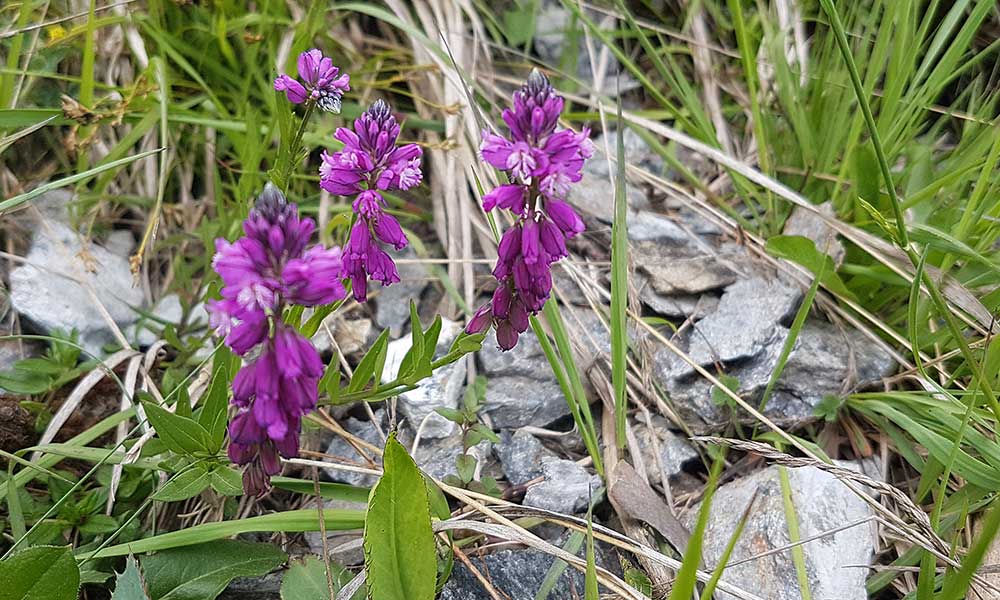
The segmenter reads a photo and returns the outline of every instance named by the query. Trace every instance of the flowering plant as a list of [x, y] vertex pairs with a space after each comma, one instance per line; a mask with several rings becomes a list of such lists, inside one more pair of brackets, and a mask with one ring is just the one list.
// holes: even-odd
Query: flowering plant
[[499, 185], [484, 196], [482, 203], [485, 211], [501, 208], [510, 212], [514, 222], [503, 234], [498, 247], [498, 259], [493, 272], [498, 284], [491, 301], [479, 308], [465, 329], [470, 333], [482, 333], [492, 324], [496, 329], [496, 339], [502, 350], [509, 350], [516, 345], [520, 334], [528, 328], [530, 315], [538, 314], [548, 299], [552, 288], [551, 265], [568, 255], [565, 240], [581, 233], [584, 229], [583, 221], [566, 201], [571, 186], [582, 178], [582, 167], [593, 152], [587, 128], [579, 133], [556, 127], [564, 102], [541, 72], [534, 70], [523, 87], [513, 94], [513, 107], [504, 110], [502, 116], [509, 129], [508, 137], [484, 130], [481, 151], [484, 162], [509, 174], [510, 183]]

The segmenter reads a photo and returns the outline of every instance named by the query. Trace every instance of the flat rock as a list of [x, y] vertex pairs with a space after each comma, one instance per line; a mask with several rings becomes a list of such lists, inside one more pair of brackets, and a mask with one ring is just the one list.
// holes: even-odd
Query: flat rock
[[543, 426], [570, 414], [567, 403], [536, 338], [530, 329], [520, 337], [518, 345], [506, 352], [499, 350], [492, 330], [485, 340], [479, 354], [482, 370], [487, 379], [486, 399], [482, 410], [488, 415], [495, 429], [517, 429], [528, 425]]
[[648, 276], [642, 273], [636, 273], [634, 278], [640, 301], [656, 313], [672, 319], [684, 319], [691, 318], [697, 321], [716, 311], [719, 303], [719, 297], [711, 294], [696, 295], [692, 294], [668, 295], [658, 293], [648, 282]]
[[38, 226], [34, 233], [31, 248], [26, 258], [28, 263], [13, 270], [10, 275], [11, 302], [15, 310], [35, 326], [49, 333], [56, 329], [68, 331], [75, 329], [79, 332], [81, 345], [90, 353], [100, 356], [103, 345], [115, 341], [94, 301], [85, 287], [75, 280], [80, 280], [92, 287], [98, 299], [119, 327], [124, 329], [136, 321], [139, 315], [133, 308], [143, 305], [143, 295], [139, 288], [132, 285], [133, 281], [127, 259], [94, 244], [83, 247], [77, 234], [67, 226], [55, 221], [49, 221]]
[[[643, 459], [645, 469], [650, 482], [654, 484], [658, 483], [662, 480], [661, 471], [669, 478], [673, 478], [683, 473], [686, 466], [699, 458], [698, 453], [685, 436], [670, 429], [666, 419], [659, 415], [652, 415], [652, 424], [639, 423], [636, 428], [636, 437]], [[656, 439], [656, 446], [653, 442], [653, 435]], [[659, 452], [658, 456], [656, 450], [658, 446]]]
[[[779, 341], [787, 330], [780, 324], [793, 315], [801, 296], [800, 291], [775, 279], [764, 279], [756, 276], [748, 279], [743, 279], [728, 287], [721, 298], [717, 309], [697, 323], [685, 337], [684, 344], [690, 357], [699, 365], [706, 366], [717, 362], [726, 363], [751, 359]], [[664, 360], [657, 361], [661, 374], [666, 378], [679, 377], [693, 372], [693, 368], [669, 351], [660, 355]]]
[[333, 314], [326, 317], [312, 339], [313, 344], [320, 353], [330, 352], [334, 349], [330, 338], [331, 334], [337, 346], [344, 355], [349, 355], [366, 349], [369, 336], [374, 328], [371, 320], [366, 318], [354, 319], [347, 319], [337, 314]]
[[[379, 284], [372, 284], [370, 294], [374, 299], [376, 306], [376, 321], [383, 328], [390, 328], [393, 337], [399, 337], [404, 325], [409, 321], [410, 315], [409, 303], [412, 299], [419, 306], [420, 299], [430, 280], [429, 272], [424, 264], [417, 262], [397, 262], [397, 269], [401, 281], [382, 288]], [[394, 258], [410, 261], [418, 258], [412, 247], [408, 247], [401, 252], [394, 253]]]
[[499, 475], [499, 466], [492, 454], [492, 445], [489, 441], [483, 440], [466, 451], [463, 446], [463, 441], [460, 433], [443, 439], [429, 439], [421, 441], [413, 458], [420, 469], [428, 475], [436, 479], [441, 480], [450, 475], [457, 475], [456, 459], [464, 453], [474, 456], [478, 461], [481, 474], [495, 477]]
[[[472, 564], [486, 577], [497, 590], [512, 600], [530, 600], [535, 598], [554, 560], [551, 555], [532, 549], [504, 549], [482, 556], [470, 557]], [[456, 561], [451, 577], [442, 590], [438, 600], [494, 600], [462, 562]], [[578, 600], [584, 596], [584, 576], [574, 568], [568, 567], [563, 572], [549, 596], [549, 600]], [[597, 562], [606, 564], [614, 559], [601, 560], [600, 551]]]
[[[608, 224], [613, 223], [614, 215], [615, 185], [607, 176], [600, 176], [584, 170], [581, 181], [572, 186], [567, 200], [576, 208]], [[649, 203], [646, 194], [638, 187], [626, 181], [626, 196], [629, 207], [633, 210], [645, 209]], [[598, 160], [595, 156], [590, 162]]]
[[[653, 174], [659, 175], [663, 172], [664, 164], [662, 157], [657, 153], [631, 128], [627, 126], [622, 135], [626, 164], [644, 169]], [[613, 129], [606, 135], [602, 134], [594, 137], [593, 142], [597, 150], [594, 157], [587, 164], [587, 169], [596, 175], [608, 177], [609, 173], [617, 175], [617, 165], [612, 160], [611, 167], [615, 172], [609, 171], [609, 162], [604, 156], [606, 144], [612, 155], [616, 157], [617, 149], [617, 131]]]
[[[544, 62], [556, 66], [561, 64], [567, 41], [575, 28], [579, 29], [583, 25], [572, 20], [571, 14], [560, 2], [546, 1], [538, 12], [535, 21], [535, 34], [533, 39], [535, 51]], [[635, 80], [609, 51], [607, 55], [608, 62], [604, 72], [603, 86], [608, 90], [622, 92], [638, 88], [641, 84]], [[576, 77], [587, 84], [593, 84], [594, 76], [590, 58], [586, 47], [581, 40], [576, 51]], [[606, 19], [604, 15], [586, 8], [589, 18], [605, 29], [613, 29], [614, 24]]]
[[524, 505], [566, 514], [576, 514], [586, 511], [593, 494], [602, 484], [599, 476], [590, 474], [585, 468], [570, 460], [548, 458], [543, 460], [542, 469], [543, 481], [528, 488], [523, 501]]
[[[431, 376], [418, 383], [416, 388], [399, 395], [400, 407], [409, 422], [410, 427], [415, 430], [419, 429], [422, 438], [443, 438], [452, 435], [458, 426], [435, 412], [437, 408], [457, 408], [466, 378], [467, 360], [460, 360], [436, 370]], [[394, 380], [397, 376], [401, 362], [412, 346], [412, 337], [407, 335], [389, 343], [382, 379], [383, 384]], [[437, 355], [444, 355], [462, 329], [461, 324], [443, 318], [437, 346]]]
[[[785, 427], [796, 427], [814, 419], [814, 409], [824, 397], [872, 387], [893, 374], [897, 365], [891, 355], [855, 329], [842, 330], [825, 321], [810, 317], [805, 323], [764, 411], [768, 417]], [[681, 417], [697, 433], [705, 433], [723, 428], [728, 421], [727, 412], [712, 401], [710, 383], [693, 373], [670, 377], [669, 368], [678, 373], [676, 358], [667, 349], [658, 352], [656, 361], [662, 381]], [[738, 380], [737, 393], [752, 405], [758, 405], [777, 362], [789, 331], [782, 326], [774, 326], [774, 336], [763, 351], [749, 359], [730, 365], [726, 372]]]
[[[335, 435], [326, 449], [326, 454], [330, 456], [332, 460], [348, 465], [369, 468], [373, 467], [365, 458], [370, 458], [376, 467], [381, 466], [381, 458], [365, 448], [361, 448], [365, 456], [359, 454], [358, 450], [339, 435]], [[349, 417], [341, 422], [342, 428], [378, 448], [383, 447], [383, 441], [374, 423], [357, 419], [353, 417]], [[356, 486], [369, 487], [375, 484], [379, 478], [375, 475], [328, 468], [323, 471], [331, 481], [344, 483]], [[375, 412], [377, 418], [384, 422], [384, 408]], [[387, 432], [383, 426], [382, 432]]]
[[[770, 467], [719, 487], [714, 495], [703, 543], [703, 555], [707, 570], [713, 569], [719, 561], [755, 491], [757, 495], [743, 531], [729, 560], [736, 563], [790, 543], [777, 466]], [[864, 587], [868, 570], [857, 566], [872, 563], [877, 539], [871, 522], [843, 530], [802, 545], [811, 594], [815, 598], [843, 600], [865, 600], [868, 596]], [[833, 476], [813, 467], [787, 469], [801, 539], [808, 538], [872, 515], [870, 507]], [[785, 551], [727, 568], [722, 580], [758, 596], [772, 600], [799, 600], [800, 592], [791, 553]], [[686, 525], [692, 526], [697, 517], [698, 505], [686, 514]], [[840, 466], [861, 470], [861, 464], [838, 462]], [[719, 600], [732, 600], [734, 596], [716, 591]]]
[[537, 438], [524, 430], [519, 430], [513, 433], [504, 430], [500, 435], [500, 443], [495, 445], [494, 452], [500, 461], [503, 472], [509, 482], [514, 485], [519, 485], [543, 475], [542, 460], [558, 458], [555, 454], [543, 446]]
[[630, 211], [627, 216], [628, 238], [634, 242], [652, 242], [676, 244], [688, 244], [691, 240], [691, 236], [676, 222], [667, 216], [648, 210], [640, 210], [638, 211]]
[[736, 281], [736, 274], [724, 264], [705, 259], [692, 257], [675, 261], [669, 264], [654, 264], [646, 263], [642, 265], [642, 269], [647, 273], [651, 287], [658, 293], [667, 295], [686, 294], [699, 294], [728, 286]]
[[783, 231], [784, 235], [791, 235], [802, 236], [812, 240], [819, 251], [832, 257], [837, 267], [843, 262], [845, 255], [845, 249], [834, 230], [827, 223], [823, 217], [835, 219], [836, 215], [832, 203], [828, 201], [816, 206], [811, 210], [799, 206], [795, 207], [785, 223]]

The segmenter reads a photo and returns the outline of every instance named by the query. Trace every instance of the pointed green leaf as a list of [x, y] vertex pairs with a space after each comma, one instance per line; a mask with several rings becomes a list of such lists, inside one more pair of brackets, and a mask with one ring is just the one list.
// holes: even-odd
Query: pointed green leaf
[[198, 495], [209, 486], [211, 479], [207, 470], [202, 465], [197, 465], [177, 474], [169, 480], [151, 497], [155, 500], [166, 502], [185, 500]]
[[393, 435], [388, 438], [383, 458], [384, 473], [371, 495], [364, 531], [364, 547], [369, 597], [381, 600], [434, 600], [437, 570], [435, 544], [430, 518], [429, 503], [423, 477], [416, 465]]
[[204, 405], [199, 415], [198, 422], [208, 433], [211, 442], [210, 451], [214, 453], [220, 450], [225, 439], [230, 382], [231, 381], [229, 373], [225, 366], [221, 366], [216, 371], [210, 388], [205, 398]]
[[214, 453], [211, 449], [212, 441], [208, 432], [202, 425], [192, 419], [176, 415], [168, 411], [157, 404], [146, 401], [143, 405], [148, 419], [162, 441], [173, 451], [181, 454]]
[[233, 540], [221, 540], [179, 549], [165, 550], [142, 558], [141, 563], [149, 585], [150, 600], [213, 600], [234, 578], [261, 576], [280, 566], [286, 559], [286, 555], [275, 546], [268, 544], [254, 544]]

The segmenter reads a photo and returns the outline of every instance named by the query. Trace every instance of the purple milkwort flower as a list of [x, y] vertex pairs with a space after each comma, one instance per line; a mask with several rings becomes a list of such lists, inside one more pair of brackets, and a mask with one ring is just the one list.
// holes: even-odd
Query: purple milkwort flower
[[297, 208], [269, 183], [258, 199], [243, 225], [245, 236], [232, 243], [219, 238], [213, 266], [223, 280], [222, 299], [209, 301], [210, 321], [216, 332], [234, 352], [248, 360], [233, 379], [233, 404], [240, 409], [229, 425], [230, 441], [228, 452], [234, 463], [248, 466], [244, 473], [244, 487], [247, 493], [259, 495], [268, 489], [270, 478], [280, 470], [279, 456], [296, 457], [302, 416], [316, 408], [318, 396], [318, 383], [323, 373], [323, 366], [318, 353], [309, 341], [281, 320], [284, 307], [290, 304], [313, 306], [331, 303], [345, 298], [343, 257], [339, 247], [307, 246], [316, 226], [312, 219], [299, 217]]
[[378, 100], [354, 122], [354, 129], [338, 128], [334, 136], [345, 145], [343, 149], [332, 154], [324, 152], [320, 169], [321, 187], [330, 193], [345, 196], [356, 196], [352, 207], [357, 216], [343, 255], [345, 274], [351, 279], [354, 298], [360, 303], [367, 299], [367, 281], [372, 278], [387, 286], [400, 280], [392, 257], [382, 248], [382, 244], [390, 245], [397, 250], [404, 248], [408, 241], [398, 221], [383, 209], [386, 204], [381, 191], [406, 190], [420, 184], [422, 180], [421, 161], [422, 150], [415, 144], [395, 145], [401, 129], [385, 101]]
[[549, 297], [552, 285], [551, 265], [568, 255], [565, 240], [584, 232], [584, 222], [565, 200], [573, 183], [581, 181], [583, 164], [593, 153], [587, 128], [579, 133], [566, 129], [557, 130], [558, 120], [564, 104], [544, 75], [534, 69], [523, 87], [513, 94], [513, 107], [504, 110], [502, 117], [509, 130], [507, 137], [484, 130], [481, 151], [483, 160], [492, 166], [508, 173], [510, 183], [497, 186], [483, 197], [483, 207], [487, 212], [499, 207], [512, 212], [517, 221], [503, 234], [498, 247], [498, 259], [493, 273], [499, 284], [490, 303], [478, 309], [466, 326], [466, 333], [480, 333], [495, 325], [498, 344], [502, 350], [512, 349], [529, 324], [528, 317], [540, 311]]
[[341, 112], [341, 99], [344, 93], [350, 90], [348, 74], [339, 75], [339, 68], [333, 65], [330, 58], [324, 56], [320, 50], [314, 49], [299, 54], [297, 63], [298, 71], [301, 82], [285, 74], [279, 75], [274, 82], [274, 90], [284, 91], [289, 101], [296, 104], [315, 102], [323, 111], [337, 113]]

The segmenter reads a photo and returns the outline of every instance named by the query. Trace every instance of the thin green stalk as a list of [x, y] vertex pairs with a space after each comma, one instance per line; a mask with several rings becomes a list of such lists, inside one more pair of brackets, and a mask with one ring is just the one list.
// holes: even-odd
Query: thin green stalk
[[615, 184], [615, 215], [612, 227], [611, 274], [611, 341], [612, 379], [614, 398], [616, 429], [616, 440], [619, 448], [623, 450], [626, 446], [627, 386], [627, 365], [628, 337], [626, 315], [628, 303], [628, 248], [627, 225], [627, 202], [625, 188], [625, 156], [623, 136], [623, 124], [621, 112], [621, 102], [619, 97], [618, 104], [617, 152], [617, 174]]
[[778, 472], [790, 544], [795, 544], [791, 549], [791, 553], [802, 600], [812, 600], [803, 549], [798, 543], [801, 539], [801, 535], [797, 515], [792, 496], [792, 492], [787, 470], [784, 466], [778, 466]]
[[909, 238], [900, 201], [897, 195], [893, 182], [889, 165], [883, 148], [878, 130], [847, 40], [843, 24], [831, 0], [820, 0], [821, 4], [831, 21], [831, 25], [837, 42], [848, 68], [849, 74], [863, 114], [864, 119], [873, 143], [875, 152], [891, 203], [897, 227], [898, 244], [905, 249], [909, 248]]

